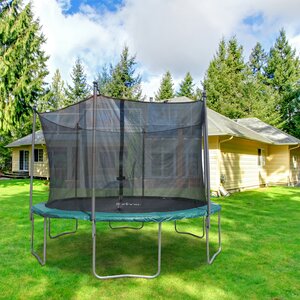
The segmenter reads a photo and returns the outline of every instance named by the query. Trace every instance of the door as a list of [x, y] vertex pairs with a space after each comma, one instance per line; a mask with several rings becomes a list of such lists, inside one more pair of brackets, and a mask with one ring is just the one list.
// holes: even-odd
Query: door
[[20, 150], [19, 161], [19, 170], [22, 171], [28, 171], [29, 169], [29, 151], [24, 150]]

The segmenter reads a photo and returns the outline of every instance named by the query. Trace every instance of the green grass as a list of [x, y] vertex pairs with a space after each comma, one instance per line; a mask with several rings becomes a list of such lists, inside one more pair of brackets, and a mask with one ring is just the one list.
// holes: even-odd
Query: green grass
[[[91, 275], [91, 223], [83, 221], [79, 222], [79, 230], [77, 234], [48, 241], [47, 265], [42, 268], [30, 253], [30, 226], [28, 209], [29, 187], [29, 180], [9, 180], [0, 182], [0, 298], [5, 299], [278, 299], [300, 299], [300, 189], [279, 187], [260, 189], [235, 194], [227, 198], [216, 199], [222, 206], [222, 234], [223, 250], [212, 266], [207, 265], [205, 258], [205, 241], [174, 233], [173, 223], [163, 223], [162, 244], [162, 272], [158, 278], [152, 280], [134, 279], [126, 279], [99, 281]], [[155, 273], [156, 257], [157, 224], [148, 224], [140, 231], [121, 230], [111, 231], [105, 223], [97, 225], [97, 238], [98, 246], [97, 269], [101, 275], [121, 272], [144, 273]], [[42, 181], [35, 181], [34, 203], [47, 200], [47, 188]], [[200, 233], [201, 220], [181, 220], [180, 230], [189, 230]], [[42, 218], [36, 216], [36, 245], [39, 252], [42, 248]], [[72, 221], [53, 220], [53, 232], [72, 228]], [[217, 244], [216, 225], [212, 229], [212, 247], [216, 250]], [[216, 215], [211, 220], [216, 224]]]

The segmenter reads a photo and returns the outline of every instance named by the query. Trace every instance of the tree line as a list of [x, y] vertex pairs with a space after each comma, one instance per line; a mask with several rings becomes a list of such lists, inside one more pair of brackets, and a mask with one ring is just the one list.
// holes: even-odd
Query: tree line
[[[248, 60], [244, 59], [243, 48], [238, 42], [236, 36], [227, 40], [221, 39], [216, 52], [208, 67], [201, 85], [197, 87], [191, 73], [187, 72], [181, 82], [177, 91], [175, 91], [172, 74], [168, 71], [163, 74], [159, 87], [155, 94], [156, 101], [161, 101], [175, 97], [185, 96], [195, 100], [201, 98], [202, 91], [205, 87], [207, 94], [207, 102], [209, 107], [230, 118], [256, 117], [295, 136], [300, 137], [300, 70], [299, 57], [289, 43], [283, 28], [270, 50], [266, 52], [258, 42], [252, 50]], [[39, 111], [52, 110], [64, 107], [84, 99], [91, 94], [91, 87], [87, 83], [87, 78], [82, 61], [78, 57], [70, 75], [71, 79], [70, 84], [64, 82], [58, 69], [55, 73], [50, 84], [45, 81], [48, 74], [47, 62], [49, 58], [41, 48], [47, 39], [42, 32], [38, 19], [33, 16], [31, 2], [24, 6], [21, 0], [13, 0], [4, 2], [0, 9], [0, 169], [9, 156], [9, 152], [3, 146], [12, 140], [29, 133], [31, 129], [32, 106], [37, 105]], [[104, 66], [94, 78], [98, 83], [100, 93], [107, 96], [135, 100], [145, 100], [141, 86], [142, 78], [140, 74], [136, 74], [136, 55], [130, 55], [129, 48], [125, 46], [116, 65], [109, 64]]]

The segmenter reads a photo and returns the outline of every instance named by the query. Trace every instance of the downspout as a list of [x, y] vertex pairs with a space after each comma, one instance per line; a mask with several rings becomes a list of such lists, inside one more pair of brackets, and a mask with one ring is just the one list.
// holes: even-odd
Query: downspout
[[[225, 189], [223, 185], [220, 182], [219, 191], [217, 192], [223, 196], [229, 196], [229, 192]], [[219, 141], [219, 149], [221, 153], [221, 146], [220, 148], [221, 143], [224, 143], [229, 141], [233, 139], [234, 136], [232, 136], [234, 135], [230, 136], [230, 138], [223, 140]]]
[[[289, 168], [289, 176], [290, 174], [289, 179], [288, 185], [290, 186], [292, 185], [291, 181], [292, 183], [292, 175], [291, 168]], [[297, 145], [297, 146], [290, 148], [289, 149], [289, 159], [291, 156], [291, 150], [292, 150], [296, 149], [300, 147], [300, 144]]]

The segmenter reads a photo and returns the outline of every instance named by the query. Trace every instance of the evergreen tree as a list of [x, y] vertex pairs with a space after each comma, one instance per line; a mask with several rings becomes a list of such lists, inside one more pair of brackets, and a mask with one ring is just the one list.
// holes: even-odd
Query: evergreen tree
[[86, 75], [81, 61], [80, 58], [77, 58], [73, 67], [71, 75], [70, 74], [72, 81], [72, 86], [68, 84], [67, 83], [67, 88], [65, 91], [67, 98], [64, 104], [66, 106], [83, 100], [90, 96], [91, 91], [89, 86], [87, 84], [86, 79]]
[[275, 44], [271, 49], [267, 60], [267, 64], [265, 70], [267, 83], [273, 88], [274, 92], [278, 93], [278, 100], [277, 105], [280, 111], [282, 118], [282, 129], [288, 132], [292, 133], [292, 128], [295, 128], [300, 125], [297, 122], [297, 116], [299, 113], [299, 99], [297, 96], [300, 77], [300, 65], [299, 58], [296, 54], [295, 50], [289, 44], [284, 30], [282, 29], [280, 32]]
[[160, 86], [156, 94], [155, 95], [155, 99], [158, 100], [170, 99], [174, 97], [175, 93], [174, 94], [173, 82], [171, 74], [168, 70], [163, 76], [161, 81]]
[[201, 88], [197, 87], [196, 88], [193, 99], [196, 100], [202, 100], [203, 94], [203, 90]]
[[101, 95], [110, 96], [109, 89], [109, 85], [111, 81], [111, 77], [107, 67], [106, 64], [104, 67], [103, 65], [101, 72], [98, 73], [96, 80], [98, 84], [98, 88], [99, 92]]
[[42, 103], [42, 111], [50, 110], [56, 110], [61, 108], [67, 105], [68, 102], [65, 93], [64, 82], [61, 77], [61, 75], [58, 69], [57, 69], [54, 74], [53, 79], [52, 77], [52, 82], [49, 89], [47, 94], [45, 95], [45, 99]]
[[281, 117], [280, 112], [277, 107], [278, 93], [273, 91], [273, 89], [266, 85], [266, 80], [264, 70], [266, 63], [267, 55], [262, 47], [262, 45], [258, 42], [252, 50], [249, 59], [247, 66], [246, 75], [246, 80], [244, 86], [244, 93], [246, 101], [245, 104], [245, 112], [248, 117], [256, 117], [267, 123], [277, 127], [281, 125]]
[[179, 96], [184, 96], [190, 98], [190, 99], [194, 99], [194, 85], [193, 79], [190, 73], [188, 72], [185, 77], [183, 81], [181, 82], [179, 86], [179, 90], [176, 94], [176, 96], [181, 97]]
[[5, 131], [9, 131], [16, 127], [21, 127], [31, 113], [31, 107], [43, 94], [44, 79], [48, 72], [46, 67], [46, 63], [48, 58], [42, 50], [42, 46], [45, 42], [44, 36], [41, 32], [38, 20], [35, 20], [32, 11], [31, 3], [28, 3], [23, 9], [21, 0], [15, 0], [9, 5], [1, 7], [0, 16], [0, 130]]
[[259, 73], [255, 74], [251, 73], [254, 71], [249, 68], [247, 77], [244, 86], [244, 96], [247, 101], [245, 101], [244, 108], [245, 117], [256, 117], [263, 121], [276, 127], [281, 126], [281, 116], [280, 112], [277, 107], [278, 93], [274, 93], [273, 89], [265, 84], [260, 78], [262, 77]]
[[100, 86], [108, 96], [125, 99], [137, 100], [141, 100], [143, 99], [141, 87], [141, 77], [139, 74], [135, 77], [136, 56], [129, 56], [129, 50], [126, 45], [123, 50], [121, 55], [120, 60], [115, 67], [111, 66], [109, 75], [107, 71], [105, 71], [102, 74], [101, 80], [106, 84]]
[[206, 73], [203, 85], [206, 90], [208, 106], [226, 116], [233, 118], [245, 117], [245, 105], [246, 103], [244, 87], [246, 76], [246, 71], [247, 69], [243, 59], [243, 50], [242, 46], [238, 45], [237, 39], [233, 37], [226, 43], [224, 39], [220, 41], [218, 50], [212, 61], [211, 61], [208, 69]]
[[296, 51], [289, 45], [284, 29], [281, 29], [278, 37], [276, 40], [275, 45], [271, 49], [267, 61], [267, 65], [265, 69], [269, 84], [281, 94], [285, 92], [290, 89], [290, 86], [297, 82], [300, 78], [300, 68], [299, 59], [296, 55]]
[[267, 55], [259, 42], [257, 42], [250, 55], [248, 65], [250, 68], [253, 74], [259, 77], [263, 75], [264, 73], [264, 68], [266, 64]]

